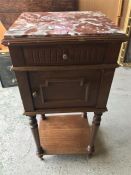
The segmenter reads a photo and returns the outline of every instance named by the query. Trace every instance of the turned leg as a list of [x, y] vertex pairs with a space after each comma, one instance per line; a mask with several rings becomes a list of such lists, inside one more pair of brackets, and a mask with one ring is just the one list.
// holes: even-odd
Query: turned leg
[[84, 111], [83, 116], [86, 120], [87, 118], [87, 113], [85, 112]]
[[94, 118], [93, 119], [91, 133], [90, 144], [88, 146], [88, 155], [91, 156], [93, 156], [91, 155], [95, 152], [95, 148], [94, 144], [95, 146], [95, 141], [98, 129], [100, 125], [102, 113], [94, 113]]
[[42, 120], [46, 120], [47, 119], [45, 115], [46, 114], [42, 114], [41, 116]]
[[40, 144], [40, 140], [39, 136], [38, 127], [36, 116], [31, 116], [29, 117], [30, 121], [30, 124], [33, 136], [36, 144], [37, 152], [38, 157], [43, 160], [43, 158], [42, 158], [44, 154], [44, 150], [42, 148]]

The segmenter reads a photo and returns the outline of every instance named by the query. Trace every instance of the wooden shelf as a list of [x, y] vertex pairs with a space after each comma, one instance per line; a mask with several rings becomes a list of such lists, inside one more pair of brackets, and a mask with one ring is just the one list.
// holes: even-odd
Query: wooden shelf
[[51, 116], [49, 117], [45, 120], [41, 120], [39, 126], [40, 141], [43, 148], [46, 152], [47, 155], [62, 154], [86, 154], [87, 152], [87, 147], [89, 143], [90, 135], [90, 128], [87, 119], [83, 118], [83, 116], [81, 115], [76, 114], [76, 115]]

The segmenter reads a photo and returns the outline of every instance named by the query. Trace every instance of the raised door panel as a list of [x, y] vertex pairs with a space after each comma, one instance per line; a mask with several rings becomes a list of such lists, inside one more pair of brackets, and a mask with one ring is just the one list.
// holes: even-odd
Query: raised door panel
[[81, 107], [79, 106], [95, 107], [97, 100], [97, 96], [100, 84], [100, 79], [101, 75], [99, 71], [84, 71], [86, 72], [80, 71], [79, 72], [73, 71], [69, 72], [64, 71], [55, 73], [51, 72], [46, 73], [40, 72], [29, 73], [32, 96], [34, 104], [35, 109], [37, 110], [45, 108], [50, 108], [71, 107]]

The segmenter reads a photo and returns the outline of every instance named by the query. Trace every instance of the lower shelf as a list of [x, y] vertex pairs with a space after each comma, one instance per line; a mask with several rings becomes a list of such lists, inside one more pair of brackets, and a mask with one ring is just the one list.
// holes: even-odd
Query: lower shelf
[[46, 153], [44, 153], [48, 155], [61, 154], [86, 154], [87, 152], [87, 148], [89, 144], [90, 136], [90, 127], [87, 119], [83, 118], [83, 116], [81, 115], [75, 114], [77, 115], [71, 115], [51, 116], [49, 117], [45, 120], [41, 120], [39, 126], [39, 130], [41, 146], [42, 146]]

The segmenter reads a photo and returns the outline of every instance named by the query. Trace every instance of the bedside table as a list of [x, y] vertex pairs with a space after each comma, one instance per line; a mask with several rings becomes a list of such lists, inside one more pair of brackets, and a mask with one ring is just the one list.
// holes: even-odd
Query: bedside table
[[[126, 35], [121, 32], [106, 16], [99, 12], [94, 12], [88, 11], [86, 12], [49, 12], [23, 13], [15, 22], [5, 35], [3, 43], [9, 47], [13, 65], [13, 69], [16, 75], [25, 111], [24, 114], [29, 116], [33, 135], [36, 143], [38, 156], [42, 158], [44, 154], [85, 154], [92, 155], [95, 149], [94, 147], [96, 134], [100, 124], [102, 113], [108, 110], [106, 107], [109, 94], [114, 74], [115, 68], [118, 67], [117, 60], [122, 41], [127, 41]], [[76, 112], [82, 112], [82, 115], [68, 115], [46, 117], [45, 114], [60, 113]], [[94, 112], [93, 124], [90, 129], [86, 112]], [[38, 127], [36, 116], [37, 114], [41, 114], [42, 118]]]

